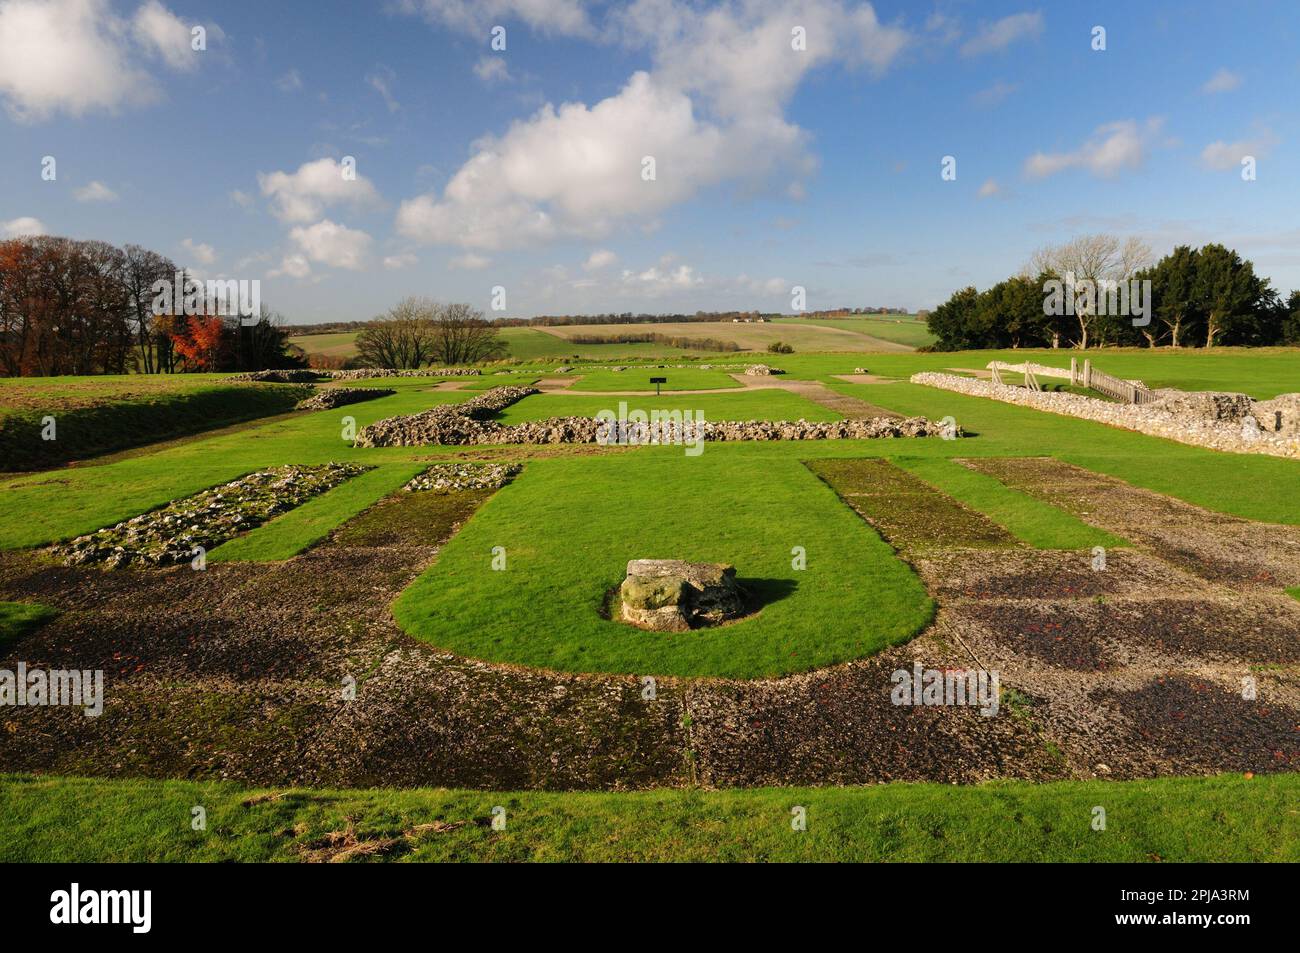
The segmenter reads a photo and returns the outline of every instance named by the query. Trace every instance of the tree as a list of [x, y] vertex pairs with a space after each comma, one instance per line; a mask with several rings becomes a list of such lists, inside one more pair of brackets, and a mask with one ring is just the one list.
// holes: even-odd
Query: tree
[[1153, 312], [1151, 329], [1148, 333], [1148, 341], [1153, 346], [1158, 342], [1161, 332], [1155, 329], [1162, 328], [1168, 334], [1171, 347], [1178, 348], [1183, 330], [1196, 320], [1196, 287], [1199, 252], [1183, 244], [1177, 247], [1153, 267], [1142, 272], [1138, 277], [1152, 281], [1152, 302]]
[[482, 312], [467, 304], [451, 304], [438, 309], [434, 322], [432, 352], [434, 361], [446, 366], [468, 365], [505, 356], [507, 349], [505, 343], [500, 339], [498, 330], [492, 323], [485, 320]]
[[[1081, 348], [1088, 347], [1090, 332], [1097, 326], [1098, 311], [1096, 291], [1102, 282], [1128, 281], [1139, 271], [1149, 265], [1153, 256], [1149, 245], [1135, 236], [1122, 240], [1116, 235], [1096, 234], [1077, 237], [1063, 244], [1042, 247], [1032, 255], [1026, 272], [1036, 274], [1051, 273], [1063, 279], [1071, 278], [1076, 286], [1073, 310], [1078, 328], [1074, 346]], [[1084, 287], [1077, 287], [1084, 282], [1092, 282], [1094, 292], [1090, 295]]]
[[987, 342], [974, 339], [973, 334], [976, 322], [979, 294], [972, 285], [956, 292], [946, 301], [931, 312], [927, 319], [927, 326], [937, 339], [933, 346], [933, 350], [950, 351], [989, 346]]
[[424, 366], [432, 359], [434, 334], [433, 322], [439, 307], [427, 297], [407, 297], [390, 309], [384, 317], [376, 319], [356, 336], [358, 361], [362, 366], [379, 368], [412, 369]]
[[1271, 306], [1269, 284], [1255, 275], [1252, 264], [1221, 244], [1210, 244], [1199, 249], [1194, 292], [1204, 320], [1205, 347], [1213, 347], [1222, 336], [1228, 339], [1224, 343], [1243, 343], [1259, 335], [1259, 318]]

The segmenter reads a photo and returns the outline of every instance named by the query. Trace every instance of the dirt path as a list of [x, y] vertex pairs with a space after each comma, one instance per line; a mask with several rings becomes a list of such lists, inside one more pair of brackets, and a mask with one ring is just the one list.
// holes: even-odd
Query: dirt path
[[[798, 676], [755, 681], [657, 679], [653, 699], [638, 676], [563, 675], [461, 659], [406, 637], [392, 620], [389, 604], [437, 555], [439, 546], [482, 499], [479, 495], [402, 495], [361, 514], [308, 553], [286, 562], [118, 572], [63, 567], [28, 553], [0, 553], [0, 598], [37, 600], [63, 609], [61, 617], [5, 651], [0, 667], [103, 668], [108, 703], [98, 719], [69, 708], [0, 708], [0, 769], [87, 775], [227, 778], [263, 785], [445, 785], [492, 789], [858, 783], [892, 780], [976, 781], [997, 778], [1121, 777], [1300, 768], [1300, 605], [1268, 584], [1185, 569], [1161, 532], [1140, 538], [1139, 550], [1111, 550], [1105, 571], [1093, 570], [1089, 552], [1041, 552], [1024, 547], [988, 521], [888, 463], [838, 460], [822, 474], [911, 561], [940, 605], [935, 623], [917, 639], [871, 658]], [[985, 718], [974, 707], [892, 705], [893, 674], [916, 663], [928, 669], [990, 668], [999, 672], [1004, 692], [1000, 715]], [[1074, 478], [1096, 495], [1108, 528], [1132, 537], [1144, 519], [1113, 501], [1141, 492], [1079, 471]], [[1256, 548], [1239, 569], [1276, 571], [1291, 536], [1260, 523], [1237, 528]], [[1153, 495], [1169, 531], [1182, 524], [1200, 552], [1219, 518]], [[1034, 461], [999, 461], [1027, 487], [1052, 485], [1055, 472]], [[1243, 699], [1242, 678], [1255, 679], [1258, 700]], [[356, 700], [343, 699], [347, 679], [356, 679]]]

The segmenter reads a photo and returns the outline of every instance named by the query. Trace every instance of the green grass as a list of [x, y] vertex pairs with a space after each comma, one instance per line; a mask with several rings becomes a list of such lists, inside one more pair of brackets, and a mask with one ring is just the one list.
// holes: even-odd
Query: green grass
[[[807, 670], [866, 655], [914, 636], [931, 618], [934, 605], [910, 568], [820, 480], [794, 458], [721, 453], [711, 446], [700, 457], [686, 457], [679, 448], [640, 448], [617, 455], [530, 461], [524, 474], [489, 501], [443, 549], [436, 564], [416, 580], [394, 603], [394, 615], [408, 633], [458, 654], [555, 670], [701, 676], [760, 677]], [[674, 558], [735, 564], [740, 583], [763, 601], [761, 613], [729, 625], [683, 633], [650, 633], [599, 615], [607, 591], [622, 582], [629, 559]], [[807, 569], [792, 569], [792, 548], [799, 546], [807, 552]], [[507, 569], [498, 572], [491, 566], [494, 547], [504, 547]]]
[[[21, 406], [5, 406], [0, 417], [0, 471], [32, 470], [213, 429], [244, 421], [291, 411], [298, 401], [312, 393], [311, 388], [303, 385], [231, 385], [204, 382], [188, 387], [160, 388], [129, 392], [107, 390], [96, 398], [43, 397], [44, 391], [17, 385], [6, 382], [0, 391], [11, 400], [21, 399]], [[44, 439], [45, 417], [54, 417], [54, 439]]]
[[831, 421], [840, 419], [840, 415], [793, 393], [774, 389], [761, 391], [741, 391], [725, 394], [706, 394], [621, 397], [579, 394], [568, 392], [532, 395], [506, 409], [497, 419], [502, 423], [511, 424], [543, 419], [554, 416], [594, 416], [604, 409], [618, 413], [620, 402], [626, 403], [629, 410], [702, 411], [706, 420], [788, 420]]
[[[572, 386], [572, 391], [602, 391], [655, 390], [656, 385], [649, 383], [651, 377], [666, 377], [668, 382], [658, 386], [665, 392], [683, 390], [737, 388], [743, 386], [726, 371], [717, 369], [681, 368], [658, 368], [652, 365], [639, 365], [620, 372], [596, 369], [579, 369], [574, 372], [582, 376]], [[735, 365], [733, 369], [737, 371], [743, 370], [743, 365]]]
[[987, 516], [1019, 539], [1039, 549], [1079, 549], [1097, 546], [1114, 547], [1126, 545], [1124, 541], [1098, 528], [1088, 525], [1067, 512], [1005, 485], [991, 476], [976, 472], [950, 459], [897, 457], [894, 462], [932, 486]]
[[5, 649], [55, 617], [59, 611], [43, 604], [6, 601], [0, 601], [0, 651]]
[[[733, 790], [663, 790], [632, 792], [482, 792], [441, 789], [319, 789], [251, 790], [223, 782], [77, 779], [0, 775], [0, 862], [257, 862], [297, 860], [331, 833], [352, 827], [358, 840], [392, 839], [387, 850], [363, 859], [412, 861], [581, 862], [612, 861], [964, 861], [973, 863], [1032, 862], [1294, 862], [1300, 859], [1300, 775], [1282, 774], [1246, 778], [1235, 775], [1131, 781], [1001, 782], [982, 785], [888, 784], [876, 786]], [[199, 805], [206, 811], [206, 830], [191, 829], [192, 809]], [[494, 831], [489, 822], [495, 807], [505, 808], [505, 828]], [[806, 831], [793, 830], [791, 810], [806, 809]], [[1091, 829], [1095, 806], [1105, 808], [1106, 830]]]
[[914, 316], [896, 316], [882, 315], [877, 317], [862, 316], [840, 319], [777, 318], [775, 324], [808, 325], [853, 331], [883, 341], [915, 348], [933, 343], [937, 339], [930, 332], [925, 322], [917, 320]]
[[401, 487], [424, 468], [426, 464], [393, 464], [380, 467], [355, 477], [323, 494], [261, 526], [214, 549], [209, 555], [210, 562], [253, 561], [264, 562], [288, 559], [323, 539], [338, 526]]

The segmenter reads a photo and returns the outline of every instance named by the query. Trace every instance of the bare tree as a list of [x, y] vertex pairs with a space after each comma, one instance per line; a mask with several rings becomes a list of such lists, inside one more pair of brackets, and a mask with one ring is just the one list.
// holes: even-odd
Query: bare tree
[[426, 297], [409, 297], [399, 302], [382, 317], [377, 319], [359, 333], [356, 340], [359, 361], [363, 366], [386, 368], [409, 369], [422, 367], [433, 359], [435, 334], [435, 320], [440, 307]]
[[506, 344], [500, 340], [497, 327], [484, 319], [483, 313], [466, 304], [456, 303], [439, 308], [434, 323], [434, 336], [432, 350], [433, 359], [442, 365], [451, 366], [472, 364], [501, 357], [506, 353]]
[[[1037, 275], [1048, 273], [1063, 279], [1070, 274], [1076, 283], [1087, 281], [1094, 283], [1094, 289], [1102, 283], [1128, 280], [1139, 271], [1149, 266], [1153, 260], [1152, 250], [1146, 242], [1134, 236], [1122, 240], [1117, 236], [1109, 234], [1097, 234], [1077, 237], [1059, 245], [1044, 246], [1032, 255], [1024, 273]], [[1079, 336], [1075, 346], [1086, 349], [1089, 341], [1089, 332], [1096, 318], [1095, 293], [1091, 295], [1079, 294], [1074, 303], [1075, 316], [1079, 326]]]

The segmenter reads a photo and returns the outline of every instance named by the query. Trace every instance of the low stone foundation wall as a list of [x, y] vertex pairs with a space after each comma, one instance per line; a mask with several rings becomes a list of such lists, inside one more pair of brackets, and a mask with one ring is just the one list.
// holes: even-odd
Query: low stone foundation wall
[[831, 422], [789, 421], [763, 421], [675, 422], [670, 419], [654, 425], [621, 425], [586, 417], [558, 417], [506, 426], [487, 419], [511, 404], [538, 391], [530, 387], [498, 387], [463, 403], [440, 406], [421, 413], [384, 419], [361, 429], [355, 445], [365, 447], [443, 445], [593, 443], [603, 445], [694, 444], [700, 441], [754, 441], [897, 438], [902, 437], [960, 436], [960, 430], [949, 430], [922, 417], [902, 419], [880, 417], [866, 420], [844, 420]]
[[284, 513], [370, 469], [358, 464], [333, 463], [311, 466], [289, 465], [256, 472], [172, 503], [120, 523], [51, 547], [51, 552], [69, 565], [101, 563], [112, 569], [133, 564], [160, 566], [191, 562], [197, 546], [205, 552]]
[[[1162, 392], [1161, 403], [1141, 405], [1120, 404], [1066, 392], [1042, 392], [944, 373], [922, 372], [911, 376], [911, 382], [974, 396], [984, 397], [1048, 412], [1090, 420], [1184, 443], [1228, 452], [1255, 453], [1294, 458], [1300, 457], [1300, 439], [1293, 435], [1260, 426], [1257, 414], [1283, 398], [1253, 404], [1249, 418], [1232, 419], [1230, 415], [1243, 407], [1230, 400], [1209, 400], [1207, 395]], [[1197, 406], [1214, 409], [1214, 415], [1198, 417], [1188, 409]]]
[[344, 381], [378, 378], [445, 377], [479, 376], [482, 372], [476, 368], [438, 368], [404, 369], [364, 368], [347, 370], [303, 369], [279, 369], [245, 372], [231, 375], [225, 380], [233, 382], [310, 383], [316, 382], [323, 378]]
[[299, 402], [294, 409], [304, 411], [326, 410], [395, 394], [395, 390], [384, 388], [359, 388], [337, 387], [319, 391], [311, 397]]

